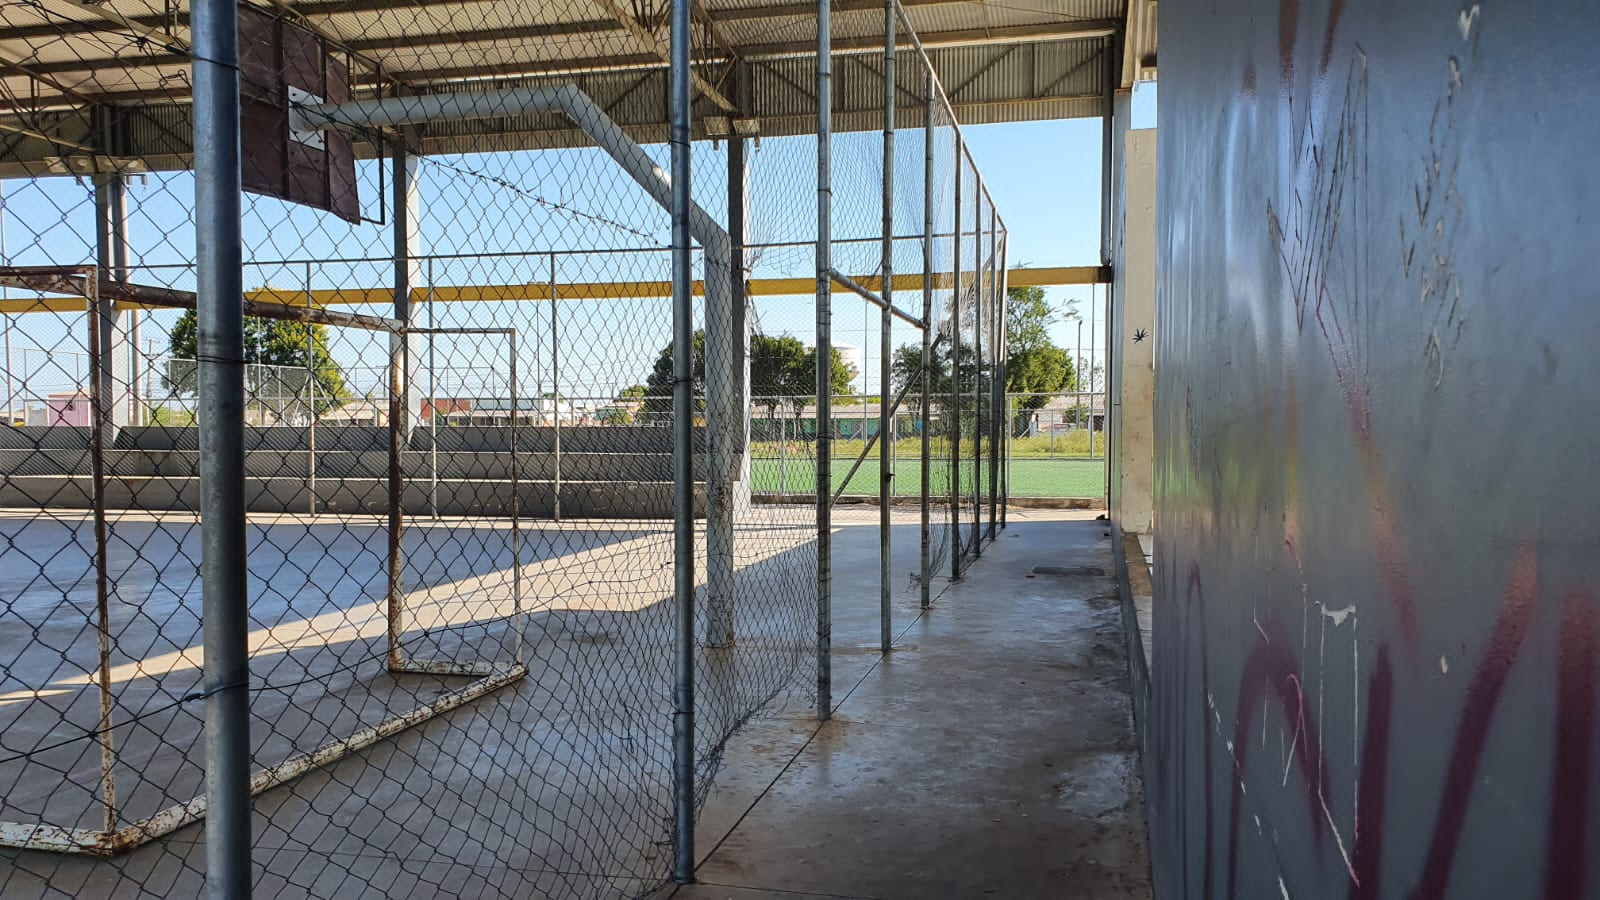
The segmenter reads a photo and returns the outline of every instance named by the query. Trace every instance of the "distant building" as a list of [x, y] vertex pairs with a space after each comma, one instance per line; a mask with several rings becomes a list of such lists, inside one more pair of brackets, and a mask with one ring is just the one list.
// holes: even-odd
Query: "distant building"
[[440, 426], [493, 425], [506, 425], [514, 422], [520, 425], [552, 425], [558, 418], [562, 424], [576, 424], [586, 416], [570, 400], [535, 397], [517, 398], [514, 409], [510, 398], [463, 397], [449, 398], [423, 398], [420, 415], [424, 422], [437, 422]]
[[47, 395], [44, 413], [44, 421], [39, 424], [51, 427], [88, 427], [91, 423], [92, 402], [88, 392], [80, 391]]
[[382, 426], [389, 424], [388, 403], [363, 399], [345, 403], [338, 407], [321, 413], [317, 420], [317, 425]]

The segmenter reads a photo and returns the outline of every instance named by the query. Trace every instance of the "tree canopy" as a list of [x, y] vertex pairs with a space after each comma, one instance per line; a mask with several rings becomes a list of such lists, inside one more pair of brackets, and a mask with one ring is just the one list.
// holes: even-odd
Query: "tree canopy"
[[756, 334], [751, 336], [750, 351], [750, 383], [752, 400], [768, 407], [769, 415], [774, 414], [783, 398], [805, 395], [809, 396], [815, 393], [813, 352], [795, 337]]
[[[1008, 394], [1024, 395], [1019, 400], [1020, 409], [1037, 409], [1047, 403], [1051, 394], [1075, 389], [1076, 378], [1070, 354], [1051, 340], [1048, 328], [1061, 318], [1045, 299], [1043, 287], [1009, 287], [1007, 294], [1007, 339], [1006, 390]], [[895, 390], [900, 390], [908, 380], [921, 376], [921, 345], [902, 345], [895, 352], [891, 365]], [[946, 347], [943, 353], [936, 353], [930, 373], [930, 390], [937, 395], [951, 392], [949, 351]], [[956, 366], [960, 383], [971, 386], [978, 375], [971, 345], [963, 342]]]
[[1061, 318], [1047, 301], [1042, 286], [1008, 288], [1006, 314], [1007, 348], [1006, 389], [1009, 394], [1026, 395], [1019, 400], [1019, 406], [1024, 410], [1038, 409], [1047, 403], [1051, 394], [1075, 389], [1077, 380], [1070, 354], [1051, 340], [1048, 328]]
[[[328, 350], [327, 329], [324, 325], [253, 317], [244, 317], [244, 359], [247, 391], [259, 402], [281, 397], [297, 404], [305, 391], [308, 369], [314, 378], [317, 412], [338, 406], [349, 396], [340, 367]], [[197, 389], [198, 328], [196, 314], [191, 310], [183, 313], [170, 331], [168, 351], [174, 362], [163, 375], [163, 383], [170, 390], [189, 393]]]
[[[749, 352], [751, 397], [775, 412], [780, 398], [815, 396], [816, 390], [816, 349], [807, 347], [794, 337], [752, 334]], [[654, 413], [670, 413], [673, 378], [673, 347], [669, 344], [660, 351], [644, 388], [645, 410]], [[702, 329], [694, 333], [691, 380], [696, 412], [703, 410], [706, 383], [705, 362], [705, 335]], [[849, 394], [855, 373], [835, 348], [832, 352], [832, 383], [835, 394]]]

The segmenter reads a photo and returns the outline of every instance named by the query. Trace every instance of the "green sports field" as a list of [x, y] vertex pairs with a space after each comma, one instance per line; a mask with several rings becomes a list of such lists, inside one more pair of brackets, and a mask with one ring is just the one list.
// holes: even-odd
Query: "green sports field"
[[[1099, 459], [1017, 458], [1011, 462], [1010, 495], [1018, 497], [1102, 497], [1104, 490], [1104, 461]], [[815, 489], [813, 460], [796, 455], [785, 463], [776, 458], [758, 457], [752, 463], [753, 490], [758, 493], [809, 493]], [[878, 494], [879, 466], [875, 456], [865, 461], [850, 480], [847, 494]], [[897, 462], [895, 494], [916, 496], [920, 483], [920, 459], [904, 458]], [[833, 465], [833, 483], [836, 489], [844, 480], [855, 458], [855, 453], [836, 456]], [[936, 459], [932, 475], [935, 485], [948, 485], [948, 462]], [[963, 465], [963, 478], [971, 477], [971, 465]]]

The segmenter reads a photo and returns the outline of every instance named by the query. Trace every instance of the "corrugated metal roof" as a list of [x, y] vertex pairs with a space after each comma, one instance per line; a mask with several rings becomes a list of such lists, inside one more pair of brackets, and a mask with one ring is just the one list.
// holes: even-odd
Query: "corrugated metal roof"
[[[665, 33], [651, 17], [643, 35], [611, 17], [605, 2], [555, 4], [525, 0], [303, 0], [292, 7], [301, 20], [336, 42], [351, 61], [355, 92], [397, 89], [430, 92], [576, 81], [641, 140], [660, 140], [666, 115]], [[94, 6], [70, 0], [0, 4], [0, 59], [16, 62], [0, 69], [0, 137], [0, 174], [27, 172], [30, 162], [74, 152], [71, 145], [96, 146], [98, 152], [156, 157], [154, 165], [181, 165], [189, 92], [187, 3], [179, 0], [161, 17], [148, 0], [103, 0]], [[1108, 33], [1122, 16], [1122, 0], [901, 0], [962, 122], [979, 123], [1100, 114]], [[810, 5], [779, 0], [704, 0], [712, 26], [700, 21], [695, 44], [702, 75], [728, 99], [748, 102], [742, 113], [760, 118], [764, 134], [805, 133], [813, 129], [815, 20]], [[843, 130], [880, 128], [883, 9], [879, 0], [834, 0], [836, 127]], [[431, 125], [423, 145], [430, 150], [559, 146], [584, 140], [550, 116], [507, 116], [499, 119]], [[901, 104], [915, 103], [926, 92], [908, 45], [901, 41]], [[719, 105], [700, 99], [696, 115], [725, 114]], [[96, 109], [121, 126], [108, 136]], [[68, 145], [39, 138], [49, 132]], [[159, 136], [159, 150], [142, 142]]]
[[1121, 87], [1130, 88], [1137, 81], [1156, 77], [1154, 62], [1157, 53], [1158, 35], [1158, 7], [1155, 0], [1130, 0], [1126, 22], [1126, 38], [1124, 42], [1124, 57], [1122, 61]]

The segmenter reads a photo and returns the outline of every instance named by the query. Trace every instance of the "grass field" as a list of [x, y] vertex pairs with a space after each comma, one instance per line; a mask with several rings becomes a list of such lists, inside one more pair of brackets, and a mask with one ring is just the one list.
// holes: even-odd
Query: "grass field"
[[[1104, 492], [1104, 464], [1101, 459], [1024, 458], [1012, 460], [1010, 494], [1017, 497], [1101, 497]], [[807, 493], [814, 490], [813, 462], [808, 458], [790, 458], [786, 468], [775, 458], [755, 458], [752, 464], [753, 489], [758, 493]], [[903, 458], [897, 463], [895, 493], [900, 496], [916, 496], [920, 485], [920, 459]], [[878, 490], [879, 467], [875, 457], [864, 462], [851, 480], [846, 494], [876, 494]], [[835, 488], [842, 484], [856, 456], [839, 454], [834, 458], [833, 481]], [[946, 463], [935, 461], [934, 483], [946, 483]], [[963, 477], [970, 477], [971, 467], [963, 465]]]

